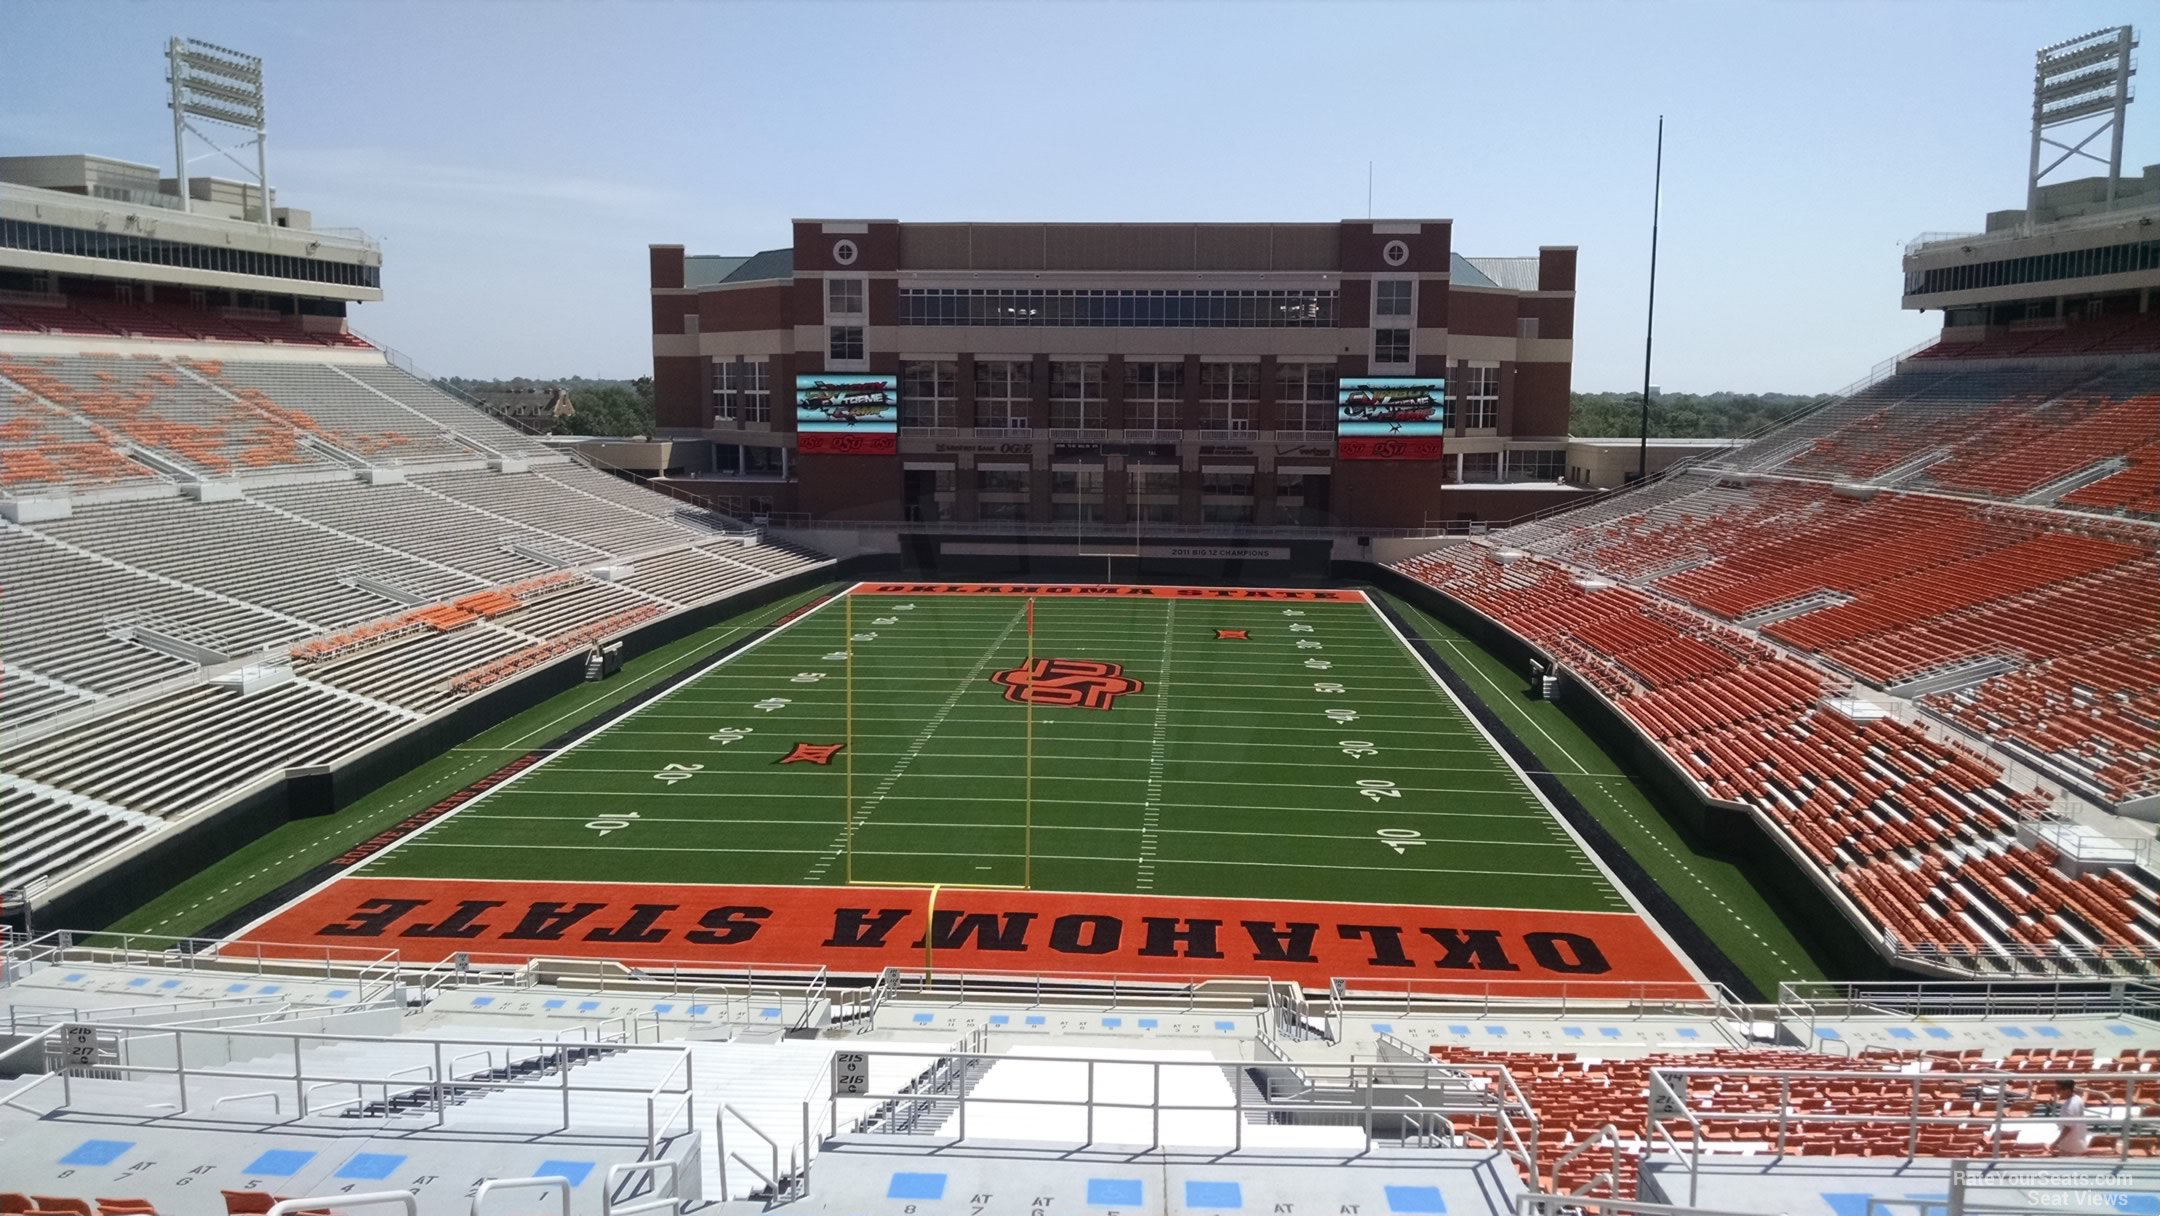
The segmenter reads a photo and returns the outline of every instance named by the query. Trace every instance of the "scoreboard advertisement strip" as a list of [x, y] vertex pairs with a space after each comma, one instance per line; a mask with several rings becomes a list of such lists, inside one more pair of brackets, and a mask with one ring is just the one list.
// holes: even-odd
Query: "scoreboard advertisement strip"
[[298, 957], [331, 945], [394, 948], [408, 962], [430, 962], [464, 952], [477, 960], [573, 957], [687, 965], [820, 964], [849, 975], [922, 965], [926, 949], [939, 969], [1073, 975], [1111, 973], [1172, 977], [1265, 976], [1322, 988], [1335, 978], [1418, 983], [1419, 991], [1442, 991], [1451, 977], [1482, 989], [1499, 980], [1519, 995], [1557, 994], [1573, 984], [1629, 982], [1700, 998], [1703, 986], [1646, 921], [1631, 913], [1379, 905], [1258, 899], [943, 888], [933, 907], [928, 887], [756, 886], [353, 877], [332, 882], [237, 938], [273, 956], [286, 947]]

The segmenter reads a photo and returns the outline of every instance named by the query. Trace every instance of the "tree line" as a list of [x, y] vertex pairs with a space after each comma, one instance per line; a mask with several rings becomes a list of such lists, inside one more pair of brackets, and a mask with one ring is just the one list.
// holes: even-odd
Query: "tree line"
[[650, 376], [631, 380], [576, 377], [550, 380], [537, 380], [521, 377], [506, 379], [478, 379], [462, 377], [444, 377], [439, 384], [474, 396], [485, 392], [518, 391], [541, 392], [558, 386], [570, 394], [575, 416], [553, 420], [548, 433], [608, 437], [650, 436], [655, 424], [652, 384]]
[[[1826, 400], [1828, 395], [1717, 392], [1706, 394], [1663, 392], [1652, 399], [1649, 431], [1653, 438], [1736, 438], [1753, 434], [1797, 412]], [[1629, 437], [1641, 433], [1641, 394], [1637, 392], [1576, 393], [1571, 394], [1570, 434], [1580, 437]]]
[[[571, 394], [576, 415], [553, 421], [552, 433], [615, 437], [651, 435], [655, 424], [651, 377], [630, 380], [575, 377], [555, 380], [444, 378], [443, 385], [465, 392], [563, 388]], [[1803, 409], [1825, 400], [1825, 395], [1719, 392], [1704, 394], [1665, 392], [1652, 399], [1650, 435], [1667, 438], [1735, 438], [1753, 434]], [[1572, 393], [1569, 433], [1583, 438], [1635, 436], [1640, 430], [1640, 394], [1635, 392]]]

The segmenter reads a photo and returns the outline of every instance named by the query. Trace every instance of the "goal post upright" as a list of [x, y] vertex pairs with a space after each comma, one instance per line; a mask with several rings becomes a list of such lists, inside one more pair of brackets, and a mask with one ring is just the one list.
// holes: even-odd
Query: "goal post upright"
[[[1031, 694], [1024, 701], [1025, 734], [1024, 757], [1023, 889], [1030, 889], [1032, 885], [1032, 771], [1033, 752], [1032, 739], [1033, 698]], [[1026, 667], [1031, 682], [1034, 677], [1035, 597], [1030, 596], [1026, 608], [1027, 659]]]
[[853, 597], [851, 589], [844, 593], [844, 685], [844, 736], [842, 752], [844, 760], [843, 827], [845, 881], [850, 885], [854, 883], [853, 870], [853, 639], [852, 615]]

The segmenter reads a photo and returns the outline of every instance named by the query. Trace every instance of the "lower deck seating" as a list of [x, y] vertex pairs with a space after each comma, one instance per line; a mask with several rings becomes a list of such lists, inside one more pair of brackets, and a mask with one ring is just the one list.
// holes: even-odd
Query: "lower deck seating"
[[72, 729], [0, 749], [0, 771], [142, 814], [171, 817], [192, 812], [291, 767], [327, 763], [411, 724], [413, 717], [294, 681], [248, 696], [217, 685], [199, 685], [107, 715]]
[[[1811, 665], [1723, 642], [1726, 627], [1673, 610], [1655, 611], [1652, 598], [1630, 587], [1595, 585], [1537, 558], [1503, 562], [1482, 545], [1466, 545], [1397, 564], [1406, 573], [1453, 596], [1545, 649], [1587, 683], [1603, 692], [1710, 795], [1756, 808], [1895, 944], [1944, 964], [1978, 972], [2040, 966], [2148, 971], [2160, 957], [2160, 908], [2152, 875], [2112, 873], [2050, 883], [2052, 858], [2020, 842], [2018, 826], [2050, 814], [2048, 799], [2012, 789], [1999, 766], [1891, 718], [1849, 718], [1824, 702], [1842, 691]], [[1628, 662], [1629, 647], [1662, 636], [1653, 649], [1679, 656], [1718, 652], [1725, 661], [1646, 677]], [[2016, 876], [1984, 890], [1963, 890], [1954, 876], [2003, 866]], [[2144, 900], [2126, 907], [2116, 897], [2126, 887]]]
[[[2150, 1078], [2157, 1061], [2130, 1049], [2115, 1057], [2098, 1056], [2090, 1049], [2019, 1051], [1990, 1061], [1972, 1053], [1872, 1050], [1857, 1057], [1775, 1049], [1660, 1052], [1634, 1058], [1597, 1058], [1577, 1052], [1498, 1052], [1445, 1044], [1429, 1049], [1436, 1064], [1505, 1066], [1537, 1116], [1540, 1175], [1558, 1190], [1572, 1191], [1617, 1166], [1621, 1195], [1632, 1195], [1641, 1158], [1655, 1147], [1649, 1136], [1649, 1079], [1655, 1069], [1718, 1070], [1689, 1078], [1687, 1100], [1692, 1108], [1720, 1116], [1703, 1120], [1701, 1152], [1802, 1156], [1977, 1158], [2042, 1155], [2044, 1147], [1990, 1141], [1995, 1120], [2039, 1118], [2054, 1075], [2114, 1073], [2122, 1078], [2081, 1081], [2089, 1107], [2100, 1110], [2136, 1100], [2142, 1112], [2160, 1106], [2160, 1082]], [[1562, 1159], [1610, 1125], [1619, 1134], [1619, 1146], [1586, 1150], [1562, 1167]], [[2160, 1156], [2160, 1135], [2142, 1134], [2128, 1148], [2140, 1159]], [[2121, 1150], [2113, 1137], [2101, 1134], [2087, 1148], [2092, 1157], [2114, 1156]], [[1663, 1130], [1690, 1145], [1691, 1128], [1669, 1120]], [[1473, 1125], [1461, 1129], [1488, 1138], [1498, 1129]], [[1908, 1120], [1915, 1114], [1936, 1120], [1914, 1129]], [[1973, 1074], [2015, 1073], [2014, 1080]]]
[[[1559, 526], [1565, 515], [1493, 537], [1616, 579], [1642, 582], [1645, 595], [1681, 601], [1735, 623], [1758, 623], [1764, 636], [1819, 655], [1837, 668], [1878, 687], [1924, 689], [1965, 668], [1992, 681], [1928, 699], [1929, 707], [1991, 739], [2013, 741], [2115, 804], [2160, 793], [2160, 720], [2146, 666], [2130, 660], [2160, 652], [2160, 527], [2079, 513], [1891, 491], [1851, 496], [1819, 482], [1727, 479], [1701, 474], [1680, 478], [1686, 493], [1653, 492], [1631, 514], [1601, 503], [1597, 519], [1573, 530]], [[1554, 640], [1595, 682], [1605, 679], [1611, 651], [1574, 634]], [[2150, 398], [2148, 425], [2160, 427], [2160, 398]]]

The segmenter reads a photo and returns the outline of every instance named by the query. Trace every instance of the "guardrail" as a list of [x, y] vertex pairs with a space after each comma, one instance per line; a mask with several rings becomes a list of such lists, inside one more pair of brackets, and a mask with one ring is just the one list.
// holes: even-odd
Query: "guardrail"
[[[2091, 1133], [2116, 1135], [2116, 1163], [2127, 1162], [2132, 1135], [2160, 1135], [2160, 1115], [2146, 1116], [2138, 1096], [2140, 1088], [2160, 1098], [2160, 1075], [2072, 1070], [2033, 1072], [1967, 1070], [1934, 1072], [1790, 1069], [1771, 1070], [1697, 1067], [1655, 1067], [1650, 1070], [1647, 1149], [1667, 1151], [1687, 1165], [1689, 1204], [1697, 1200], [1707, 1123], [1776, 1125], [1767, 1146], [1784, 1157], [1796, 1126], [1900, 1127], [1905, 1157], [1919, 1156], [1922, 1129], [1934, 1127], [1984, 1131], [1990, 1145], [1989, 1161], [2002, 1161], [2005, 1136], [2026, 1128], [2060, 1127], [2060, 1113], [2010, 1114], [2011, 1103], [2032, 1100], [2032, 1086], [2068, 1079], [2089, 1092], [2108, 1093], [2107, 1106], [2089, 1111], [2082, 1121]], [[1903, 1112], [1842, 1113], [1794, 1107], [1794, 1086], [1819, 1082], [1849, 1086], [1861, 1082], [1910, 1091]], [[1952, 1086], [1972, 1105], [1994, 1107], [1984, 1113], [1921, 1113], [1925, 1101], [1932, 1108]], [[1690, 1099], [1690, 1081], [1701, 1078], [1717, 1090], [1716, 1105], [1696, 1106]], [[1741, 1080], [1777, 1083], [1775, 1099], [1718, 1083]], [[1667, 1124], [1686, 1126], [1689, 1133], [1684, 1143]]]
[[[1497, 1151], [1534, 1175], [1539, 1131], [1535, 1113], [1506, 1068], [1493, 1064], [1304, 1063], [1295, 1077], [1269, 1075], [1256, 1103], [1248, 1093], [1246, 1069], [1269, 1072], [1275, 1065], [1211, 1060], [1108, 1060], [1084, 1057], [953, 1054], [947, 1057], [964, 1074], [1016, 1067], [1046, 1074], [1032, 1078], [1027, 1095], [975, 1096], [970, 1085], [958, 1085], [942, 1100], [951, 1106], [951, 1115], [913, 1133], [880, 1126], [880, 1135], [910, 1134], [951, 1146], [968, 1141], [970, 1118], [1008, 1139], [1021, 1110], [1036, 1112], [1027, 1139], [1156, 1150], [1196, 1147], [1243, 1152], [1249, 1117], [1261, 1116], [1272, 1127], [1336, 1128], [1358, 1132], [1355, 1152], [1411, 1147], [1444, 1118], [1451, 1146]], [[881, 1091], [866, 1084], [861, 1091], [828, 1096], [827, 1126], [849, 1126], [848, 1114], [924, 1097], [904, 1089]], [[1197, 1069], [1210, 1101], [1167, 1100], [1166, 1078], [1174, 1088]], [[1485, 1120], [1494, 1130], [1489, 1137], [1454, 1130], [1462, 1120]], [[868, 1075], [875, 1075], [877, 1059], [902, 1054], [867, 1052]], [[1283, 1147], [1280, 1138], [1270, 1138], [1269, 1152]], [[1165, 1136], [1165, 1117], [1179, 1125]]]
[[1817, 1019], [1843, 1016], [1974, 1017], [1986, 1019], [2009, 1016], [2050, 1020], [2065, 1016], [2160, 1017], [2160, 983], [2131, 980], [2096, 986], [2091, 982], [2057, 977], [1968, 983], [1788, 981], [1778, 985], [1777, 1016], [1782, 1020], [1804, 1021], [1811, 1029]]
[[1529, 1011], [1569, 1013], [1594, 1011], [1602, 1016], [1639, 1019], [1654, 1016], [1732, 1017], [1742, 1004], [1723, 984], [1708, 981], [1429, 980], [1379, 980], [1361, 977], [1333, 980], [1328, 991], [1328, 1020], [1337, 1028], [1349, 1016], [1488, 1016]]
[[1117, 972], [1049, 974], [942, 970], [929, 977], [895, 969], [878, 981], [884, 991], [879, 1000], [946, 1001], [955, 1006], [977, 1003], [1111, 1010], [1131, 1007], [1188, 1012], [1210, 1009], [1251, 1010], [1264, 1004], [1275, 981], [1261, 975], [1212, 977], [1201, 981], [1182, 981], [1169, 977]]
[[43, 965], [105, 965], [293, 978], [348, 979], [361, 988], [359, 1003], [377, 999], [396, 985], [401, 955], [395, 950], [336, 946], [298, 947], [146, 933], [80, 932], [56, 929], [10, 947], [5, 958], [9, 968]]
[[[73, 1023], [111, 1035], [115, 1045], [110, 1058], [100, 1058], [93, 1067], [99, 1073], [174, 1078], [178, 1114], [185, 1115], [191, 1107], [190, 1085], [209, 1080], [276, 1081], [281, 1095], [289, 1088], [296, 1106], [289, 1118], [279, 1109], [279, 1122], [297, 1122], [364, 1102], [369, 1089], [382, 1091], [388, 1106], [392, 1095], [425, 1100], [409, 1113], [433, 1115], [435, 1128], [446, 1124], [448, 1108], [468, 1096], [515, 1090], [531, 1093], [553, 1089], [559, 1097], [560, 1122], [554, 1130], [567, 1130], [574, 1124], [576, 1098], [612, 1094], [642, 1098], [646, 1112], [645, 1142], [648, 1154], [658, 1152], [664, 1140], [691, 1126], [692, 1060], [687, 1047], [610, 1043], [610, 1052], [667, 1053], [673, 1060], [660, 1077], [648, 1086], [575, 1084], [575, 1069], [584, 1057], [570, 1054], [583, 1044], [535, 1039], [521, 1045], [532, 1048], [514, 1063], [533, 1065], [535, 1079], [493, 1079], [493, 1057], [484, 1060], [484, 1071], [455, 1076], [457, 1047], [510, 1050], [522, 1044], [502, 1040], [411, 1038], [245, 1030], [122, 1027]], [[423, 1080], [407, 1083], [398, 1073], [412, 1074], [414, 1068], [353, 1076], [310, 1063], [307, 1045], [384, 1044], [403, 1052], [423, 1052], [430, 1057]], [[272, 1055], [283, 1056], [276, 1070], [189, 1065], [188, 1060], [234, 1055], [235, 1048], [218, 1046], [215, 1038], [272, 1045], [241, 1058], [265, 1062]], [[312, 1099], [320, 1089], [352, 1085], [361, 1098], [316, 1106]], [[62, 1109], [74, 1106], [73, 1080], [76, 1069], [67, 1068], [40, 1078], [59, 1077]], [[0, 1054], [0, 1062], [64, 1028], [55, 1026]], [[137, 1063], [134, 1056], [155, 1053], [171, 1063]], [[16, 1100], [36, 1086], [28, 1084], [7, 1096]], [[237, 1096], [255, 1098], [271, 1092], [262, 1090]], [[553, 1077], [552, 1087], [537, 1077]]]

